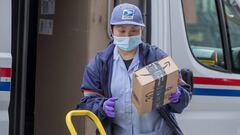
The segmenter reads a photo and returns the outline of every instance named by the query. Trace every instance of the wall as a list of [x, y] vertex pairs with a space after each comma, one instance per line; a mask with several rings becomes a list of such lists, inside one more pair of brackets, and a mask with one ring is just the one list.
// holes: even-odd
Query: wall
[[[97, 51], [105, 47], [108, 40], [106, 34], [106, 0], [99, 1], [95, 0], [78, 1], [76, 0], [72, 1], [60, 0], [56, 0], [56, 10], [54, 15], [39, 15], [39, 18], [51, 19], [54, 21], [53, 34], [51, 35], [45, 35], [39, 34], [38, 38], [37, 51], [36, 83], [35, 108], [35, 135], [50, 135], [54, 134], [63, 135], [69, 134], [65, 124], [65, 116], [68, 111], [75, 108], [82, 95], [79, 89], [80, 86], [84, 68], [89, 59], [93, 57]], [[87, 127], [85, 128], [83, 119], [78, 119], [76, 125], [80, 135], [84, 134], [84, 129], [91, 128], [89, 131], [93, 131], [91, 124], [87, 124]], [[87, 135], [91, 134], [86, 130]]]

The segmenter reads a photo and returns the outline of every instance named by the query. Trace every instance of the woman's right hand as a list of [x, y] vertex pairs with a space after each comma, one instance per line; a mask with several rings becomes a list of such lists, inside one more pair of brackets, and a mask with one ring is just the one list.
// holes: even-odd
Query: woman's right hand
[[111, 118], [115, 118], [115, 106], [114, 108], [115, 104], [115, 101], [118, 99], [116, 97], [112, 97], [108, 99], [103, 103], [103, 110], [107, 116]]

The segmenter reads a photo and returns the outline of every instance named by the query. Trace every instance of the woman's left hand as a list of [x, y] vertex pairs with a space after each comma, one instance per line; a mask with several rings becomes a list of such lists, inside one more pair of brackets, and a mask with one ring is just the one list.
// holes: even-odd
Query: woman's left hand
[[171, 94], [171, 96], [169, 98], [170, 102], [173, 103], [177, 103], [179, 100], [181, 93], [178, 87], [176, 88], [176, 92]]

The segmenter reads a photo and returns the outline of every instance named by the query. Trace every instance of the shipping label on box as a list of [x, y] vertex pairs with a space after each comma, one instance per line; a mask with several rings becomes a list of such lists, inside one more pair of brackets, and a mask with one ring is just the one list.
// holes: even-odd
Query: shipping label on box
[[134, 72], [133, 77], [133, 89], [132, 100], [139, 113], [142, 114], [152, 111], [152, 109], [155, 109], [160, 107], [170, 102], [168, 99], [171, 94], [176, 92], [176, 89], [178, 81], [178, 68], [172, 59], [168, 56], [158, 61], [152, 63], [142, 68], [141, 68]]

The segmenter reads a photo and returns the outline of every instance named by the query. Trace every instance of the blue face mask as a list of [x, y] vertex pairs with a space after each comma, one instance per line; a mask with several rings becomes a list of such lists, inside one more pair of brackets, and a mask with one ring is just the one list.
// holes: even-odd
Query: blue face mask
[[122, 37], [113, 36], [114, 40], [114, 42], [113, 43], [122, 50], [126, 51], [130, 51], [134, 49], [141, 43], [142, 43], [141, 36], [142, 35], [137, 35], [139, 36]]

